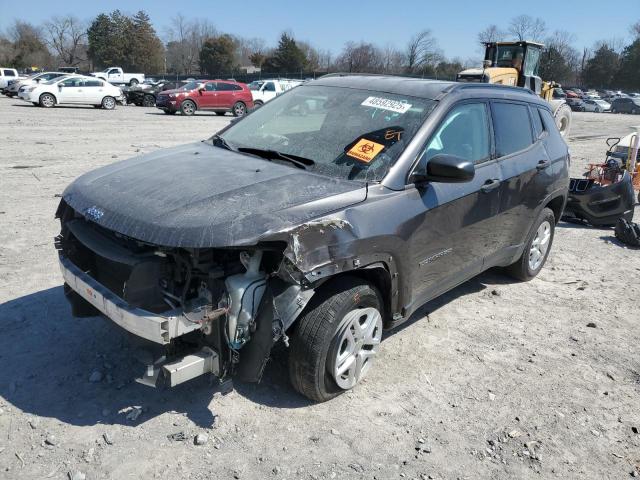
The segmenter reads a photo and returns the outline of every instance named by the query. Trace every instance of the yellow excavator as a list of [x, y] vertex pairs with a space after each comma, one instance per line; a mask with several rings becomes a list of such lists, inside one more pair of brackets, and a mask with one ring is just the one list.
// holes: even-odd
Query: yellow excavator
[[464, 70], [457, 75], [457, 82], [477, 82], [508, 85], [528, 88], [550, 103], [559, 129], [563, 136], [567, 136], [571, 127], [572, 113], [565, 99], [559, 96], [559, 85], [552, 81], [543, 81], [538, 74], [540, 61], [544, 48], [543, 44], [527, 41], [520, 41], [516, 42], [485, 42], [485, 56], [482, 68], [475, 68]]

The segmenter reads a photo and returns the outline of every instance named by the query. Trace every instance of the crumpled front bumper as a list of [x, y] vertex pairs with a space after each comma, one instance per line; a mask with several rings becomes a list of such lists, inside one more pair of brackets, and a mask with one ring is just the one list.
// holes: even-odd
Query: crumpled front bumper
[[619, 218], [632, 219], [634, 210], [635, 198], [631, 177], [628, 172], [624, 172], [621, 181], [608, 185], [599, 185], [588, 179], [576, 178], [571, 178], [568, 199], [564, 213], [566, 218], [575, 218], [586, 221], [591, 225], [598, 226], [615, 225]]
[[166, 312], [162, 315], [150, 312], [130, 305], [76, 266], [61, 253], [59, 257], [60, 268], [66, 284], [81, 297], [107, 317], [124, 329], [142, 338], [161, 344], [168, 344], [172, 339], [200, 328], [201, 324], [188, 320], [183, 314], [182, 310], [173, 310]]

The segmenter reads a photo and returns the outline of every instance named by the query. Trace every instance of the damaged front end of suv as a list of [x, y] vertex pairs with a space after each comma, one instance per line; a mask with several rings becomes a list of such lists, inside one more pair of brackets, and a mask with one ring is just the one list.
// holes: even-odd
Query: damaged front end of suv
[[[273, 344], [284, 337], [323, 279], [319, 267], [333, 263], [332, 244], [347, 243], [353, 236], [348, 222], [339, 217], [313, 221], [310, 217], [365, 200], [365, 184], [328, 179], [256, 158], [241, 155], [202, 143], [173, 149], [172, 155], [160, 153], [105, 167], [80, 177], [66, 189], [55, 216], [61, 221], [61, 234], [55, 239], [67, 297], [75, 317], [104, 315], [132, 334], [164, 347], [164, 351], [152, 365], [148, 365], [142, 383], [176, 385], [206, 373], [213, 373], [223, 381], [235, 375], [246, 381], [259, 381]], [[154, 184], [140, 197], [149, 168], [154, 169]], [[176, 175], [191, 179], [183, 185], [174, 181]], [[212, 170], [213, 155], [217, 162]]]

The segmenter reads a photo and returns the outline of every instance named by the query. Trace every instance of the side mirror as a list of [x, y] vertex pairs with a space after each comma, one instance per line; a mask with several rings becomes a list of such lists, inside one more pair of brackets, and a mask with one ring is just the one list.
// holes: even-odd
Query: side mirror
[[475, 168], [473, 163], [465, 159], [451, 155], [441, 154], [433, 157], [428, 161], [421, 159], [418, 165], [411, 175], [409, 181], [415, 184], [429, 182], [456, 183], [468, 182], [474, 178], [475, 172]]

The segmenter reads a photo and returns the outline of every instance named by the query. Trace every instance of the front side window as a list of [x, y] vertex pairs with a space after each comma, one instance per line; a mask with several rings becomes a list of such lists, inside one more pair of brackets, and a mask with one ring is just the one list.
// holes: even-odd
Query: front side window
[[270, 92], [274, 92], [276, 91], [275, 84], [272, 82], [267, 82], [264, 87], [264, 91]]
[[532, 143], [531, 125], [527, 106], [522, 104], [494, 102], [492, 108], [496, 146], [496, 152], [499, 158], [528, 148]]
[[16, 76], [14, 71], [9, 69], [5, 69], [3, 72], [5, 77], [12, 77]]
[[490, 132], [487, 113], [487, 106], [483, 103], [469, 103], [457, 106], [449, 113], [427, 145], [425, 152], [427, 162], [436, 155], [443, 154], [459, 157], [477, 164], [490, 159]]
[[111, 69], [109, 72], [109, 74], [115, 74], [119, 73], [117, 69]]
[[316, 172], [340, 178], [367, 181], [380, 181], [409, 143], [435, 105], [433, 100], [370, 90], [336, 87], [310, 85], [297, 88], [286, 95], [279, 96], [223, 132], [220, 136], [231, 146], [237, 149], [250, 148], [275, 151], [285, 154], [313, 160], [314, 164], [308, 168]]
[[82, 79], [78, 78], [72, 78], [65, 80], [59, 84], [66, 88], [73, 87], [78, 87], [82, 86]]

